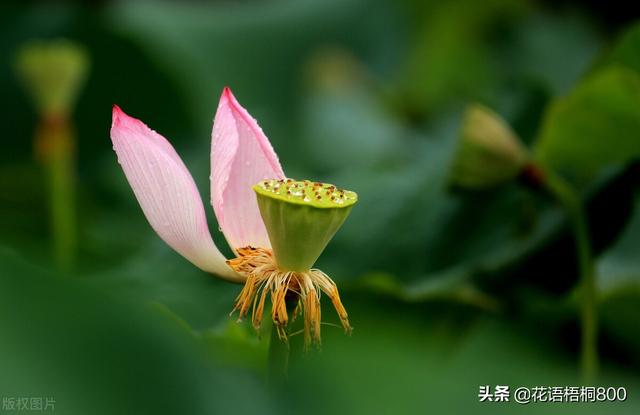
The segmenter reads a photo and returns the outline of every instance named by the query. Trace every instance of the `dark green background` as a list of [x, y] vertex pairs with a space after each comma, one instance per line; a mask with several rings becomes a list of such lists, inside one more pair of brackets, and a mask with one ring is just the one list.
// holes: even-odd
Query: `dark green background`
[[[640, 152], [640, 28], [632, 7], [623, 2], [447, 1], [285, 0], [269, 2], [198, 2], [2, 3], [0, 18], [0, 397], [56, 397], [56, 414], [345, 413], [364, 414], [473, 413], [640, 413], [640, 208], [638, 156]], [[262, 126], [289, 176], [332, 182], [359, 193], [360, 202], [317, 264], [338, 282], [355, 331], [348, 338], [333, 326], [324, 326], [322, 351], [294, 352], [289, 383], [266, 382], [267, 336], [259, 340], [247, 323], [238, 324], [227, 315], [240, 288], [204, 274], [170, 249], [150, 229], [116, 161], [109, 137], [111, 106], [115, 103], [168, 138], [188, 165], [206, 202], [208, 196], [210, 130], [220, 92], [226, 84]], [[564, 214], [550, 198], [517, 182], [482, 192], [448, 192], [447, 181], [463, 109], [475, 100], [493, 108], [511, 124], [541, 162], [557, 170], [580, 189], [586, 199], [597, 262], [602, 370], [598, 385], [627, 387], [626, 403], [510, 406], [477, 402], [479, 385], [542, 386], [579, 385], [576, 261]], [[62, 37], [76, 40], [89, 50], [92, 69], [73, 116], [78, 134], [79, 261], [72, 275], [58, 274], [52, 264], [44, 173], [33, 158], [32, 140], [37, 117], [13, 70], [15, 52], [24, 41]], [[215, 241], [230, 255], [211, 211], [207, 209]], [[326, 321], [338, 322], [329, 304], [324, 304]]]

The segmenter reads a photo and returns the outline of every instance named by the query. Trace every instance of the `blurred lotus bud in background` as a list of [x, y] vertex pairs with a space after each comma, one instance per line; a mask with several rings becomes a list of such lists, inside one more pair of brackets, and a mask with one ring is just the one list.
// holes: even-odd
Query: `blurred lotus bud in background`
[[16, 59], [16, 70], [24, 85], [31, 97], [40, 116], [45, 118], [58, 117], [68, 117], [73, 111], [80, 90], [87, 76], [89, 65], [89, 59], [86, 51], [82, 46], [72, 41], [60, 39], [51, 41], [34, 41], [27, 43], [19, 49]]
[[511, 180], [518, 176], [527, 163], [529, 155], [527, 150], [516, 135], [500, 116], [488, 108], [479, 104], [472, 104], [467, 110], [464, 115], [458, 146], [452, 165], [450, 182], [454, 187], [469, 188], [485, 188], [494, 186]]
[[75, 189], [76, 184], [75, 163], [75, 129], [71, 117], [80, 91], [87, 77], [89, 66], [89, 57], [84, 47], [72, 41], [59, 39], [48, 41], [32, 41], [25, 44], [18, 50], [15, 63], [17, 75], [32, 99], [39, 118], [34, 137], [34, 146], [36, 158], [43, 164], [48, 183], [51, 215], [51, 230], [53, 238], [53, 255], [60, 270], [69, 270], [74, 262], [76, 247]]

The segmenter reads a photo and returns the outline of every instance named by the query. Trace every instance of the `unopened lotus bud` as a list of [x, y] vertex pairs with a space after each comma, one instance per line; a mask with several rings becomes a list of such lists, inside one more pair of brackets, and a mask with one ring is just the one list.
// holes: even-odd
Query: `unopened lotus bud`
[[79, 91], [87, 75], [89, 60], [85, 49], [76, 43], [66, 40], [56, 40], [48, 42], [40, 41], [30, 42], [22, 47], [18, 52], [16, 60], [16, 68], [19, 75], [33, 99], [36, 107], [42, 117], [48, 118], [67, 117], [72, 111]]
[[510, 180], [519, 175], [529, 160], [529, 155], [527, 150], [506, 122], [497, 114], [488, 108], [480, 105], [474, 104], [468, 108], [464, 116], [462, 128], [459, 139], [458, 148], [452, 166], [451, 181], [454, 186], [466, 188], [479, 188], [490, 187]]
[[308, 181], [295, 181], [291, 179], [264, 180], [253, 187], [257, 195], [258, 204], [278, 266], [283, 270], [304, 272], [310, 269], [347, 217], [352, 207], [357, 201], [357, 194], [351, 191], [340, 189], [333, 185]]

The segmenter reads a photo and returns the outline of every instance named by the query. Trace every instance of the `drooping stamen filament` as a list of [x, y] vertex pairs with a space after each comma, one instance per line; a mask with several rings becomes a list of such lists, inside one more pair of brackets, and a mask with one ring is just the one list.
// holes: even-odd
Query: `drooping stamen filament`
[[312, 343], [320, 344], [321, 335], [321, 314], [320, 297], [322, 292], [329, 296], [337, 312], [346, 333], [351, 333], [347, 312], [341, 302], [336, 284], [322, 271], [315, 269], [303, 272], [295, 271], [283, 271], [279, 269], [270, 250], [259, 248], [246, 247], [238, 250], [238, 257], [227, 262], [235, 271], [246, 276], [247, 280], [243, 289], [237, 298], [232, 312], [238, 310], [240, 319], [244, 318], [251, 310], [253, 327], [258, 331], [261, 327], [267, 295], [270, 295], [272, 304], [272, 318], [280, 340], [286, 341], [288, 337], [287, 328], [289, 317], [287, 309], [287, 301], [295, 300], [295, 307], [291, 320], [293, 321], [298, 314], [302, 314], [304, 321], [304, 340], [307, 347]]

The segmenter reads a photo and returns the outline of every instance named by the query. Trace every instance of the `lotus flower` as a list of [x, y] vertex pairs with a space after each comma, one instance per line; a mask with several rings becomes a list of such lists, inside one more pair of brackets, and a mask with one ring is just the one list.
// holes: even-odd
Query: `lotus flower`
[[237, 101], [229, 89], [224, 88], [213, 124], [211, 155], [211, 201], [219, 226], [236, 257], [227, 261], [213, 242], [207, 223], [203, 204], [195, 183], [186, 166], [168, 141], [140, 121], [125, 114], [118, 106], [114, 106], [111, 134], [114, 150], [146, 218], [159, 236], [176, 251], [202, 270], [229, 281], [245, 284], [234, 305], [242, 319], [251, 309], [254, 328], [260, 329], [267, 293], [271, 296], [273, 321], [281, 339], [286, 340], [290, 309], [304, 315], [305, 344], [320, 341], [320, 291], [325, 292], [331, 300], [347, 333], [351, 329], [335, 283], [323, 272], [311, 267], [346, 218], [357, 198], [356, 194], [325, 183], [287, 179], [269, 141], [257, 123]]

